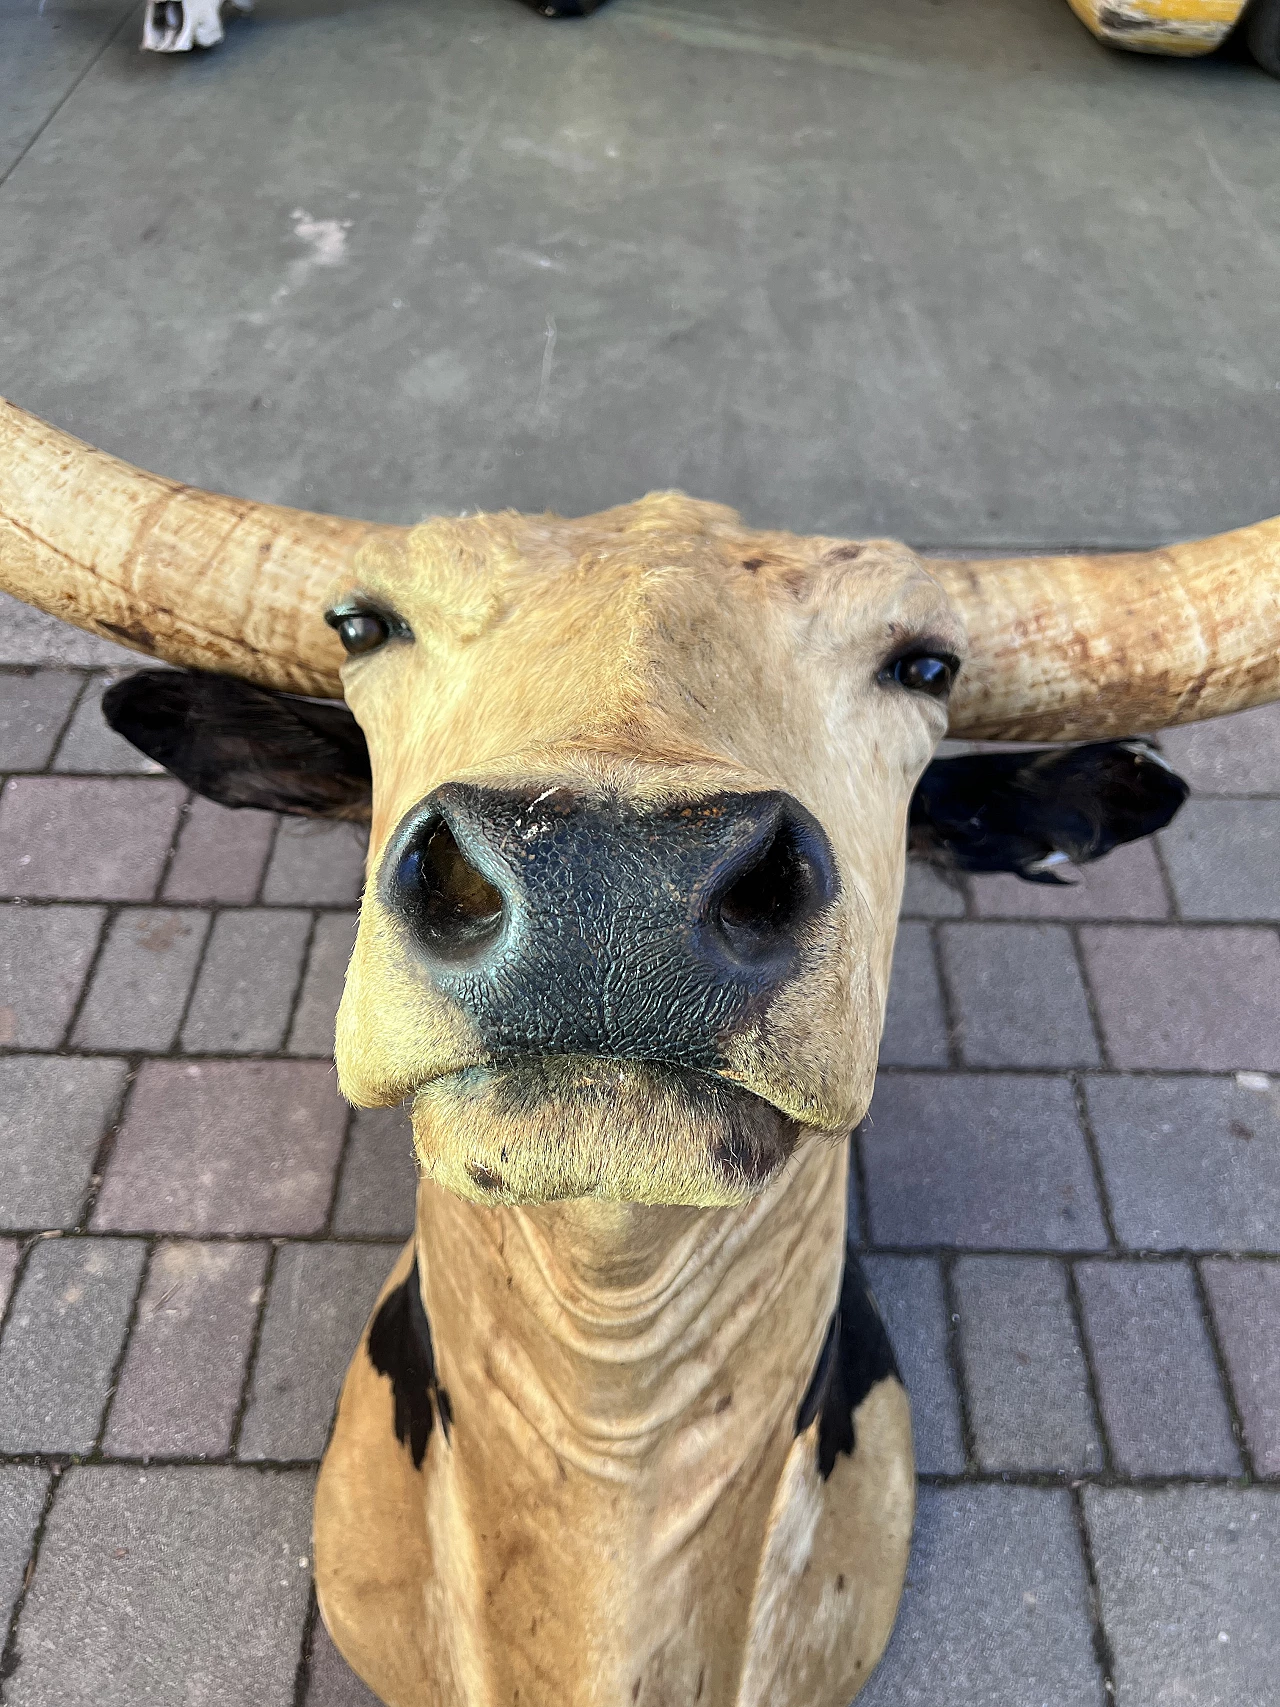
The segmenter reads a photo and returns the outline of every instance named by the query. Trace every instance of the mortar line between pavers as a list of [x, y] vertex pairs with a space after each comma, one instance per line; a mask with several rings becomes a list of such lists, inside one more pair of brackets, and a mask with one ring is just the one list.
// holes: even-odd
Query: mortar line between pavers
[[[1244, 1248], [1201, 1248], [1181, 1247], [1168, 1249], [1061, 1247], [1005, 1244], [997, 1246], [932, 1243], [908, 1244], [870, 1240], [864, 1250], [867, 1255], [932, 1258], [1022, 1256], [1061, 1261], [1087, 1261], [1112, 1264], [1173, 1265], [1198, 1260], [1246, 1261], [1264, 1264], [1280, 1264], [1280, 1251]], [[78, 1226], [67, 1228], [0, 1227], [0, 1236], [18, 1241], [59, 1237], [81, 1237], [107, 1240], [157, 1237], [180, 1242], [309, 1244], [376, 1245], [402, 1246], [409, 1235], [397, 1230], [370, 1232], [281, 1231], [264, 1228], [237, 1230], [144, 1227], [120, 1228]]]
[[91, 1459], [100, 1460], [119, 1384], [139, 1315], [142, 1296], [148, 1281], [155, 1253], [157, 1236], [147, 1236], [145, 1240], [145, 1253], [120, 1346], [112, 1367], [96, 1433], [90, 1455]]
[[[1071, 1470], [978, 1469], [952, 1473], [917, 1471], [920, 1485], [946, 1489], [980, 1486], [1004, 1486], [1047, 1491], [1091, 1487], [1109, 1491], [1164, 1492], [1188, 1488], [1280, 1496], [1280, 1476], [1210, 1475], [1195, 1472], [1140, 1475]], [[314, 1470], [322, 1461], [324, 1448], [315, 1457], [300, 1458], [244, 1459], [225, 1454], [204, 1455], [152, 1453], [132, 1454], [44, 1452], [0, 1453], [0, 1468], [41, 1468], [59, 1474], [68, 1469], [226, 1469], [263, 1474], [293, 1473]]]
[[1194, 1472], [1135, 1475], [1116, 1471], [1108, 1472], [1074, 1469], [1029, 1471], [1015, 1468], [978, 1469], [961, 1472], [918, 1472], [917, 1479], [921, 1484], [942, 1488], [953, 1488], [980, 1485], [1005, 1486], [1052, 1490], [1094, 1487], [1109, 1491], [1159, 1492], [1187, 1488], [1198, 1488], [1280, 1495], [1280, 1477], [1261, 1477], [1253, 1481], [1244, 1475], [1207, 1474]]
[[[1161, 841], [1161, 834], [1157, 832], [1149, 838], [1158, 873], [1163, 886], [1169, 911], [1167, 922], [1181, 924], [1185, 922], [1182, 918], [1180, 905]], [[1201, 798], [1194, 795], [1188, 798], [1195, 799]]]
[[[304, 1617], [297, 1663], [295, 1671], [292, 1701], [294, 1707], [305, 1707], [309, 1690], [314, 1637], [318, 1616], [318, 1603], [314, 1578], [314, 1556], [312, 1556], [312, 1578], [306, 1612]], [[313, 1545], [310, 1550], [314, 1553]]]
[[153, 1237], [167, 1241], [188, 1243], [251, 1244], [273, 1243], [277, 1245], [330, 1243], [353, 1246], [385, 1246], [401, 1249], [409, 1235], [398, 1231], [341, 1233], [326, 1233], [322, 1230], [284, 1233], [261, 1228], [243, 1231], [198, 1230], [149, 1227], [119, 1228], [75, 1228], [25, 1229], [0, 1228], [0, 1237], [16, 1240], [36, 1240], [44, 1238], [84, 1238], [100, 1240], [135, 1240]]
[[1100, 1065], [1115, 1072], [1115, 1064], [1111, 1054], [1109, 1042], [1103, 1023], [1101, 1010], [1092, 982], [1082, 944], [1079, 922], [1069, 922], [1067, 926], [1068, 937], [1079, 975], [1094, 1036]]
[[[1280, 919], [1263, 916], [1244, 919], [1234, 916], [1165, 919], [1136, 919], [1130, 916], [1100, 914], [1076, 921], [1010, 914], [972, 919], [943, 917], [928, 914], [901, 913], [899, 923], [920, 923], [937, 929], [961, 923], [977, 926], [1066, 926], [1070, 931], [1097, 928], [1158, 931], [1175, 927], [1181, 932], [1216, 931], [1273, 931], [1280, 928]], [[185, 899], [52, 894], [26, 895], [0, 893], [0, 903], [9, 902], [36, 908], [126, 905], [139, 910], [168, 910], [217, 906], [229, 910], [297, 911], [310, 910], [321, 915], [351, 914], [359, 911], [359, 897], [347, 902], [310, 902], [306, 900], [225, 902], [212, 899]], [[161, 781], [165, 778], [104, 776], [98, 773], [70, 776], [61, 773], [53, 780], [114, 782]], [[44, 772], [0, 772], [0, 788], [7, 782], [44, 778]]]
[[223, 1062], [230, 1064], [276, 1062], [287, 1065], [324, 1063], [333, 1066], [333, 1053], [320, 1055], [286, 1054], [280, 1051], [189, 1051], [176, 1046], [165, 1050], [131, 1050], [119, 1047], [95, 1049], [77, 1045], [40, 1049], [9, 1045], [0, 1046], [0, 1059], [7, 1057], [23, 1057], [65, 1060], [109, 1060], [132, 1056], [141, 1064], [152, 1061], [187, 1060], [200, 1063]]
[[211, 947], [217, 922], [223, 909], [217, 902], [211, 902], [198, 909], [206, 915], [205, 932], [179, 1013], [169, 1047], [159, 1058], [164, 1059], [188, 1058], [183, 1046], [183, 1036]]
[[1085, 1576], [1090, 1612], [1091, 1634], [1095, 1660], [1101, 1675], [1103, 1692], [1111, 1701], [1115, 1701], [1117, 1692], [1115, 1654], [1105, 1625], [1095, 1558], [1085, 1513], [1081, 1484], [1075, 1483], [1070, 1486], [1070, 1495]]
[[947, 1060], [945, 1068], [937, 1067], [925, 1070], [940, 1071], [965, 1070], [961, 1047], [963, 1027], [947, 973], [941, 935], [943, 921], [933, 921], [930, 925], [928, 935], [939, 992], [946, 1036]]
[[153, 904], [161, 904], [165, 885], [175, 857], [180, 837], [188, 821], [192, 804], [196, 796], [194, 790], [188, 788], [186, 796], [177, 813], [167, 848], [162, 860], [153, 893]]
[[[1102, 1161], [1100, 1149], [1080, 1074], [1074, 1073], [1069, 1076], [1078, 1121], [1089, 1159], [1109, 1247], [1118, 1251], [1121, 1247], [1115, 1221], [1114, 1211]], [[1116, 1077], [1128, 1076], [1117, 1073]]]
[[93, 679], [93, 671], [82, 669], [80, 686], [74, 697], [44, 765], [39, 771], [26, 774], [45, 775], [56, 775], [53, 768], [59, 756]]
[[1069, 1304], [1085, 1370], [1088, 1393], [1103, 1459], [1102, 1468], [1104, 1473], [1116, 1474], [1116, 1461], [1101, 1401], [1101, 1389], [1096, 1369], [1092, 1343], [1085, 1326], [1083, 1302], [1076, 1273], [1074, 1260], [1066, 1259], [1065, 1264]]
[[3, 1648], [0, 1652], [0, 1697], [9, 1678], [17, 1668], [18, 1658], [17, 1641], [20, 1621], [35, 1572], [46, 1528], [65, 1465], [50, 1464], [39, 1466], [49, 1470], [50, 1479], [31, 1541], [22, 1581], [11, 1612]]
[[1189, 1265], [1211, 1351], [1216, 1367], [1221, 1391], [1246, 1477], [1251, 1481], [1258, 1479], [1248, 1435], [1231, 1376], [1230, 1369], [1220, 1337], [1211, 1301], [1201, 1268], [1201, 1258], [1191, 1258]]
[[274, 826], [271, 832], [250, 905], [262, 905], [264, 888], [270, 871], [286, 814], [276, 813]]
[[17, 156], [0, 175], [0, 190], [4, 187], [72, 97], [111, 46], [137, 8], [131, 2], [125, 9], [115, 27], [110, 30], [98, 48], [23, 146]]
[[334, 1221], [353, 1139], [356, 1109], [348, 1105], [342, 1141], [334, 1171], [329, 1202], [323, 1225], [323, 1234], [326, 1239], [332, 1238]]
[[[45, 1469], [60, 1475], [69, 1469], [101, 1470], [119, 1468], [148, 1471], [154, 1469], [219, 1469], [274, 1474], [314, 1471], [321, 1462], [321, 1455], [309, 1458], [242, 1460], [226, 1454], [206, 1455], [152, 1453], [131, 1455], [102, 1453], [84, 1454], [33, 1451], [25, 1453], [0, 1453], [0, 1468], [28, 1468]], [[1260, 1485], [1265, 1492], [1273, 1485], [1264, 1481]], [[1237, 1486], [1238, 1480], [1224, 1485]]]
[[248, 1411], [268, 1305], [274, 1279], [279, 1251], [284, 1240], [272, 1239], [269, 1246], [261, 1284], [261, 1294], [244, 1366], [241, 1387], [229, 1437], [227, 1456], [229, 1461], [239, 1463], [239, 1444], [244, 1421]]
[[[13, 904], [40, 910], [58, 907], [73, 908], [120, 906], [142, 911], [166, 911], [215, 908], [228, 911], [300, 912], [310, 910], [322, 915], [350, 915], [358, 911], [359, 901], [339, 904], [327, 903], [310, 903], [304, 900], [280, 902], [257, 902], [221, 901], [213, 898], [185, 900], [106, 896], [62, 896], [53, 894], [29, 896], [0, 892], [0, 904]], [[13, 773], [9, 780], [27, 780], [34, 773]], [[80, 780], [128, 781], [133, 779], [112, 777]], [[1267, 928], [1272, 921], [1261, 921], [1262, 928]], [[0, 787], [5, 774], [0, 772]], [[1249, 921], [1256, 928], [1257, 922]]]
[[958, 1253], [950, 1252], [936, 1258], [940, 1272], [945, 1316], [946, 1355], [957, 1399], [967, 1477], [980, 1470], [972, 1408], [964, 1362], [961, 1334], [961, 1312], [954, 1274]]
[[61, 1054], [72, 1050], [74, 1034], [99, 966], [105, 953], [106, 945], [116, 919], [125, 903], [98, 903], [104, 910], [94, 947], [85, 970], [80, 986], [58, 1044], [53, 1052]]
[[309, 912], [309, 923], [291, 996], [287, 1005], [287, 1010], [278, 1051], [281, 1055], [292, 1057], [290, 1045], [298, 1011], [309, 972], [318, 928], [318, 913], [313, 907]]
[[[105, 1122], [93, 1159], [79, 1217], [71, 1231], [75, 1234], [90, 1234], [89, 1224], [96, 1207], [107, 1168], [110, 1162], [118, 1135], [124, 1123], [126, 1112], [142, 1063], [137, 1054], [125, 1054], [126, 1069], [120, 1093], [113, 1110]], [[114, 1056], [108, 1058], [121, 1059], [118, 1051]]]
[[15, 1306], [16, 1298], [33, 1250], [37, 1242], [48, 1235], [41, 1231], [29, 1231], [21, 1234], [6, 1231], [4, 1237], [16, 1239], [21, 1246], [11, 1279], [8, 1296], [0, 1310], [0, 1349], [2, 1349], [5, 1334]]

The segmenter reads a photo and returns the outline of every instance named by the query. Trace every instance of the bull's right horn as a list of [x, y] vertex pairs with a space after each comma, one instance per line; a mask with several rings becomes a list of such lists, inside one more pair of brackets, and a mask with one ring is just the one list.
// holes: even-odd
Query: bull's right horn
[[339, 643], [323, 622], [324, 601], [364, 541], [374, 534], [401, 536], [404, 530], [211, 494], [144, 472], [90, 447], [0, 399], [0, 587], [59, 618], [173, 663], [240, 676], [261, 685], [319, 697], [341, 698]]
[[970, 653], [952, 701], [951, 732], [963, 737], [1035, 741], [1103, 739], [1204, 719], [1280, 699], [1280, 517], [1232, 532], [1155, 551], [1086, 556], [931, 562], [928, 567], [960, 606], [969, 629]]

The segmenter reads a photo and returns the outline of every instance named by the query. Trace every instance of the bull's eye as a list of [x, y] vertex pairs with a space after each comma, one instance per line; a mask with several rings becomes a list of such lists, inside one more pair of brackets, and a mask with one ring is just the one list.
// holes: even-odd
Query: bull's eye
[[392, 625], [386, 618], [374, 611], [362, 608], [331, 609], [324, 618], [336, 632], [347, 654], [353, 656], [369, 653], [382, 645], [391, 637]]
[[921, 649], [903, 654], [887, 664], [881, 673], [881, 680], [892, 681], [909, 690], [926, 694], [937, 699], [945, 699], [949, 694], [959, 667], [959, 659], [952, 654]]

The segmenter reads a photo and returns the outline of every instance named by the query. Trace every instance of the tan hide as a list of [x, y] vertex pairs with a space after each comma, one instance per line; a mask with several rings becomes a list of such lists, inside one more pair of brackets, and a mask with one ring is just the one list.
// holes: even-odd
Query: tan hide
[[848, 1146], [820, 1147], [761, 1197], [736, 1210], [699, 1211], [569, 1202], [536, 1210], [476, 1208], [425, 1183], [420, 1189], [417, 1232], [385, 1290], [405, 1281], [415, 1248], [451, 1422], [432, 1431], [420, 1469], [395, 1436], [392, 1390], [361, 1345], [348, 1374], [316, 1498], [315, 1552], [321, 1611], [342, 1652], [384, 1701], [402, 1707], [845, 1707], [869, 1675], [889, 1636], [905, 1573], [914, 1498], [908, 1402], [892, 1375], [873, 1384], [855, 1413], [855, 1445], [823, 1480], [815, 1461], [815, 1424], [796, 1433], [796, 1411], [812, 1373], [840, 1283]]

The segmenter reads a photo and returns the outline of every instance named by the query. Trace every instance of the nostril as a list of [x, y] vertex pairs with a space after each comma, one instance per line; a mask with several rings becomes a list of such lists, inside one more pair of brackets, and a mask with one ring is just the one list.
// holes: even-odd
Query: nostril
[[793, 943], [798, 928], [831, 897], [830, 865], [820, 848], [808, 846], [800, 827], [784, 820], [749, 865], [735, 873], [725, 890], [711, 902], [711, 917], [735, 953], [745, 959], [764, 958]]
[[402, 857], [397, 874], [400, 892], [425, 947], [441, 957], [459, 959], [476, 954], [494, 939], [502, 927], [504, 906], [502, 894], [467, 858], [443, 817], [427, 825]]

